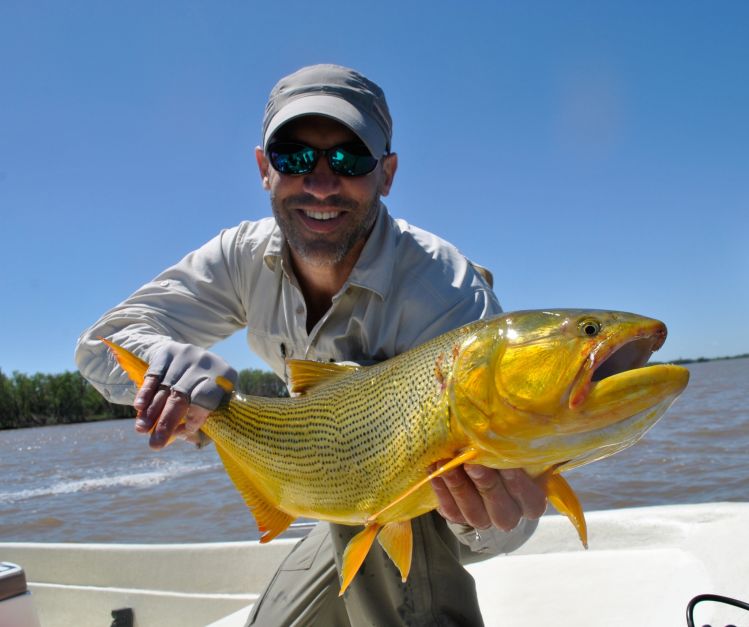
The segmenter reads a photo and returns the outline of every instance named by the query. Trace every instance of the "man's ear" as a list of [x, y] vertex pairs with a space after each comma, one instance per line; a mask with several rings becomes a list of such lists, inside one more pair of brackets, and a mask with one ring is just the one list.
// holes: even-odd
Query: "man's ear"
[[398, 158], [396, 153], [391, 153], [380, 158], [383, 172], [382, 180], [380, 186], [380, 196], [387, 196], [393, 183], [398, 164]]
[[257, 146], [255, 150], [256, 161], [258, 166], [263, 188], [266, 190], [270, 190], [270, 183], [269, 179], [270, 169], [270, 163], [261, 147]]

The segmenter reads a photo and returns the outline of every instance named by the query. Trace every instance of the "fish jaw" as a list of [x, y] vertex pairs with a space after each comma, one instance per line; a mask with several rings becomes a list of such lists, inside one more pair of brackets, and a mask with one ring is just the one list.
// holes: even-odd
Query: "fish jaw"
[[681, 366], [661, 364], [628, 370], [589, 384], [589, 388], [583, 399], [577, 403], [570, 403], [569, 411], [574, 415], [575, 431], [580, 432], [593, 429], [625, 420], [636, 414], [649, 409], [669, 399], [673, 402], [685, 389], [689, 380], [689, 370]]
[[658, 320], [643, 318], [641, 323], [632, 328], [624, 328], [603, 341], [591, 351], [570, 391], [568, 404], [571, 410], [583, 403], [591, 389], [594, 381], [617, 373], [629, 371], [640, 368], [646, 364], [652, 354], [661, 348], [665, 341], [667, 334], [666, 326]]

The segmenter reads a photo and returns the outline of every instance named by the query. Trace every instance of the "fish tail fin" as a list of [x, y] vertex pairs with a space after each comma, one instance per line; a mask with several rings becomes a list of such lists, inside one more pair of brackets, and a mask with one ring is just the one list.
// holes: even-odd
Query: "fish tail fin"
[[368, 524], [364, 529], [351, 539], [344, 551], [341, 572], [341, 577], [342, 581], [339, 596], [343, 595], [361, 566], [368, 553], [377, 534], [380, 529], [380, 525], [376, 524]]
[[148, 367], [147, 363], [128, 350], [102, 337], [97, 338], [105, 343], [114, 355], [118, 363], [128, 375], [131, 380], [136, 384], [139, 389], [142, 386]]
[[577, 496], [567, 481], [552, 468], [548, 470], [538, 477], [536, 481], [544, 490], [549, 501], [559, 512], [567, 517], [575, 527], [585, 549], [588, 549], [587, 526], [582, 507]]
[[[119, 364], [128, 375], [131, 380], [140, 388], [142, 386], [149, 364], [131, 352], [123, 347], [100, 336], [96, 337], [108, 346]], [[230, 393], [234, 390], [234, 385], [228, 378], [218, 375], [215, 381], [226, 393]]]

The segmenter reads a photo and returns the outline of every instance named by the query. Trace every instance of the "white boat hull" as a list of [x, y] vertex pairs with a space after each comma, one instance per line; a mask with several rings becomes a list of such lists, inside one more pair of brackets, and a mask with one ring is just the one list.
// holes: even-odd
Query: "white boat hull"
[[[683, 626], [686, 606], [692, 597], [707, 592], [749, 600], [749, 503], [711, 503], [698, 505], [675, 505], [592, 512], [588, 514], [590, 550], [583, 550], [572, 526], [561, 516], [545, 516], [532, 539], [512, 555], [493, 558], [467, 566], [474, 577], [486, 625], [523, 626]], [[97, 626], [110, 624], [112, 609], [133, 607], [136, 627], [200, 626], [231, 627], [242, 625], [254, 601], [296, 540], [278, 539], [264, 546], [254, 542], [166, 545], [0, 543], [0, 560], [23, 565], [40, 621], [44, 627]], [[729, 614], [712, 603], [700, 612], [698, 624], [747, 624], [747, 614]]]

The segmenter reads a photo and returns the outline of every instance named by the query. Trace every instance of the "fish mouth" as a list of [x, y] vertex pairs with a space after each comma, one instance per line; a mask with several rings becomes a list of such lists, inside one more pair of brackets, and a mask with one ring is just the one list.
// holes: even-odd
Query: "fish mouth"
[[630, 333], [624, 338], [612, 338], [608, 341], [602, 343], [593, 350], [583, 366], [571, 391], [569, 399], [569, 407], [574, 410], [585, 401], [594, 384], [629, 371], [644, 367], [650, 359], [651, 355], [662, 347], [666, 339], [667, 331], [665, 324], [658, 321], [653, 322]]

